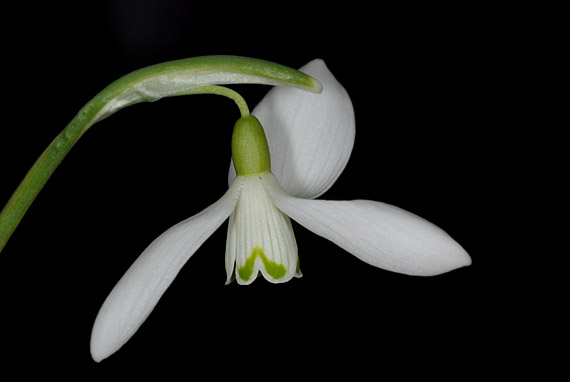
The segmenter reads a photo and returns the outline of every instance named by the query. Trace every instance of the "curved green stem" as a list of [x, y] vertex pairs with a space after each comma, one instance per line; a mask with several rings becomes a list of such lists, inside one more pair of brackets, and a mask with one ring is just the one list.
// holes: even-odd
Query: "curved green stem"
[[321, 84], [309, 76], [296, 70], [271, 62], [243, 57], [231, 56], [206, 56], [173, 61], [155, 65], [135, 71], [115, 81], [98, 94], [81, 109], [75, 117], [47, 148], [28, 172], [0, 214], [0, 253], [31, 204], [60, 163], [83, 134], [94, 124], [127, 106], [146, 101], [151, 102], [164, 97], [192, 94], [219, 94], [232, 98], [240, 109], [242, 116], [249, 116], [249, 111], [242, 97], [233, 90], [215, 85], [226, 84], [253, 83], [280, 86], [290, 86], [317, 93], [322, 90]]
[[208, 94], [221, 95], [231, 99], [235, 102], [238, 107], [240, 111], [241, 117], [246, 117], [250, 115], [249, 110], [247, 104], [241, 95], [235, 91], [231, 89], [221, 86], [214, 85], [210, 86], [204, 86], [196, 88], [191, 89], [182, 93], [176, 95]]

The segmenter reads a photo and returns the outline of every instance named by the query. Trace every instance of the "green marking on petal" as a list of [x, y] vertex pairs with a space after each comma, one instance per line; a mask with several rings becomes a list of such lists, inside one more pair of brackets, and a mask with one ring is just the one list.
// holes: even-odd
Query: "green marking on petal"
[[268, 259], [265, 255], [262, 249], [256, 246], [253, 250], [251, 256], [246, 260], [245, 264], [238, 269], [241, 280], [248, 281], [252, 275], [256, 258], [259, 256], [264, 263], [265, 269], [268, 274], [275, 279], [279, 279], [285, 276], [287, 272], [287, 270], [284, 266], [273, 261]]

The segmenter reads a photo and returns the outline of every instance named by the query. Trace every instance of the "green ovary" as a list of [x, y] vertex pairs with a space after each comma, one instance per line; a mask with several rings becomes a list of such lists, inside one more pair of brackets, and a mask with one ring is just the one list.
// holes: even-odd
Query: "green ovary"
[[285, 276], [287, 272], [287, 270], [284, 266], [273, 261], [268, 259], [265, 255], [262, 249], [256, 246], [253, 250], [251, 256], [246, 260], [245, 264], [238, 269], [239, 274], [242, 280], [248, 281], [252, 275], [256, 258], [259, 256], [264, 263], [265, 269], [268, 274], [275, 279], [279, 279]]
[[271, 164], [269, 148], [264, 130], [258, 119], [252, 115], [240, 118], [236, 123], [232, 135], [232, 156], [236, 173], [242, 176], [258, 175], [262, 173], [271, 171]]

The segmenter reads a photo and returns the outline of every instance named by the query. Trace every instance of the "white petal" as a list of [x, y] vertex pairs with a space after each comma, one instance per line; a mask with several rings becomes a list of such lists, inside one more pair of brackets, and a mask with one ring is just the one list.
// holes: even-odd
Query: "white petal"
[[[323, 86], [323, 93], [313, 94], [290, 88], [273, 88], [251, 113], [259, 119], [265, 130], [270, 148], [272, 173], [277, 177], [287, 192], [298, 197], [315, 198], [321, 195], [332, 186], [346, 166], [353, 147], [355, 134], [355, 124], [353, 107], [350, 98], [345, 90], [328, 69], [322, 60], [317, 59], [310, 62], [299, 70], [319, 80]], [[230, 168], [230, 183], [236, 175], [232, 164]]]
[[471, 265], [471, 259], [464, 249], [445, 232], [433, 224], [415, 215], [396, 207], [384, 203], [364, 200], [342, 201], [307, 200], [293, 197], [284, 192], [274, 177], [265, 173], [262, 177], [264, 187], [278, 208], [297, 222], [313, 232], [331, 241], [369, 264], [392, 271], [406, 274], [427, 276], [440, 274], [464, 266]]
[[235, 266], [235, 277], [238, 283], [243, 285], [251, 284], [260, 272], [266, 280], [275, 283], [282, 283], [288, 281], [295, 276], [301, 277], [298, 271], [298, 252], [290, 219], [277, 209], [265, 191], [258, 176], [242, 177], [243, 186], [239, 199], [234, 211], [230, 217], [228, 227], [228, 238], [226, 246], [226, 269], [229, 283]]
[[91, 339], [91, 353], [94, 360], [98, 362], [112, 354], [127, 342], [149, 315], [164, 292], [174, 279], [182, 267], [208, 237], [226, 220], [233, 210], [238, 199], [241, 187], [240, 182], [235, 181], [222, 198], [198, 214], [172, 227], [152, 242], [148, 248], [144, 251], [128, 270], [114, 288], [103, 304], [94, 323]]

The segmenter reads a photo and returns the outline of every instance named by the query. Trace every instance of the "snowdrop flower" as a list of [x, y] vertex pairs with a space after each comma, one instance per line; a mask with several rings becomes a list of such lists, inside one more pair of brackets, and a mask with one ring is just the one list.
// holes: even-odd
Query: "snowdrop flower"
[[323, 88], [322, 94], [313, 94], [290, 88], [273, 88], [249, 116], [244, 116], [236, 123], [232, 137], [232, 163], [229, 176], [229, 189], [219, 200], [198, 214], [174, 226], [155, 240], [134, 263], [114, 288], [100, 309], [92, 331], [91, 350], [94, 360], [99, 361], [114, 353], [133, 335], [148, 316], [182, 267], [208, 237], [229, 219], [226, 248], [227, 283], [235, 279], [240, 284], [251, 284], [260, 273], [269, 282], [281, 283], [300, 276], [297, 247], [290, 219], [336, 244], [358, 258], [374, 266], [400, 273], [427, 276], [440, 274], [470, 264], [470, 258], [463, 248], [442, 230], [424, 219], [391, 205], [367, 200], [343, 201], [314, 200], [332, 186], [347, 164], [354, 143], [355, 127], [353, 108], [348, 94], [327, 68], [323, 60], [314, 60], [299, 70], [321, 81]]
[[[229, 174], [229, 189], [219, 200], [198, 214], [174, 226], [152, 242], [121, 278], [101, 307], [92, 329], [91, 354], [97, 362], [111, 355], [127, 342], [143, 323], [183, 266], [205, 240], [227, 220], [228, 224], [225, 263], [228, 283], [251, 284], [260, 274], [271, 283], [282, 283], [301, 276], [297, 249], [291, 219], [373, 266], [410, 275], [437, 275], [471, 263], [470, 257], [449, 235], [431, 223], [396, 207], [379, 202], [361, 200], [349, 201], [315, 200], [333, 185], [347, 164], [354, 143], [355, 123], [352, 103], [347, 93], [321, 60], [314, 60], [298, 71], [271, 62], [236, 56], [205, 56], [162, 63], [133, 72], [112, 83], [86, 104], [37, 160], [0, 213], [0, 252], [35, 198], [59, 164], [79, 139], [91, 126], [127, 106], [171, 96], [211, 93], [233, 98], [243, 116], [236, 122], [232, 136], [232, 161]], [[219, 84], [254, 83], [279, 86], [272, 89], [251, 114], [244, 100], [234, 91]]]

